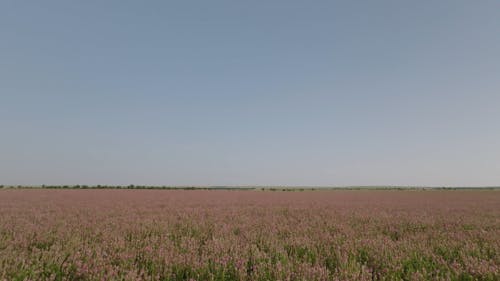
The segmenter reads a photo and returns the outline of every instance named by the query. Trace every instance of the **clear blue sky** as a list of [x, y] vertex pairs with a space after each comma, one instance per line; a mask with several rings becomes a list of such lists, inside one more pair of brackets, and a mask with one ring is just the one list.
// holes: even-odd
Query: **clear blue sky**
[[443, 1], [1, 1], [0, 9], [0, 184], [136, 184], [171, 185], [500, 185], [500, 1]]

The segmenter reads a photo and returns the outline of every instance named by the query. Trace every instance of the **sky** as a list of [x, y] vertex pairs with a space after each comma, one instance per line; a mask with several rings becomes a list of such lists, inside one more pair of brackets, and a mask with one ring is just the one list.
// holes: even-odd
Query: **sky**
[[344, 186], [349, 185], [500, 186], [500, 1], [272, 1], [7, 1], [0, 2], [0, 185], [74, 184], [153, 185], [273, 185]]

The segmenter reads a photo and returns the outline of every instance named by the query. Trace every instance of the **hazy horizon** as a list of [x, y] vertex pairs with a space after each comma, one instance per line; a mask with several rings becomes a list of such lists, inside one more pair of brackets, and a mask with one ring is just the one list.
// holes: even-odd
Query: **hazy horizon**
[[75, 2], [55, 1], [31, 2], [5, 1], [0, 4], [0, 185], [75, 185], [267, 186], [500, 186], [500, 1], [425, 1], [411, 2], [389, 1], [364, 2], [358, 1], [281, 1], [249, 2], [219, 1], [171, 2], [97, 1]]

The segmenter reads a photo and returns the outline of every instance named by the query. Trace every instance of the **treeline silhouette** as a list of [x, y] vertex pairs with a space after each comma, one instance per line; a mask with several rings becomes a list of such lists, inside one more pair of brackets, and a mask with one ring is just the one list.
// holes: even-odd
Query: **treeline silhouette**
[[131, 185], [0, 185], [0, 189], [122, 189], [133, 189], [166, 190], [250, 190], [273, 191], [304, 191], [327, 190], [399, 190], [403, 191], [420, 190], [500, 190], [500, 186], [470, 187], [435, 187], [395, 186], [357, 186], [335, 187], [313, 187], [291, 186], [293, 187], [279, 186], [160, 186], [138, 185], [129, 184]]

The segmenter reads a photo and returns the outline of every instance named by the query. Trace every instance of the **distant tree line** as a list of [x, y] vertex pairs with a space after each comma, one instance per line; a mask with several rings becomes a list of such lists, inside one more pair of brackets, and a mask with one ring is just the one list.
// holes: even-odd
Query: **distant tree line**
[[205, 186], [160, 186], [138, 185], [131, 184], [126, 186], [122, 185], [43, 185], [39, 186], [11, 185], [0, 185], [0, 189], [83, 189], [127, 189], [172, 190], [248, 190], [271, 191], [282, 191], [293, 192], [308, 191], [331, 190], [398, 190], [403, 191], [414, 190], [418, 191], [433, 190], [500, 190], [500, 186], [482, 187], [411, 187], [389, 186], [363, 186], [341, 187], [280, 187], [270, 186], [266, 187], [258, 186], [253, 187], [251, 186]]

